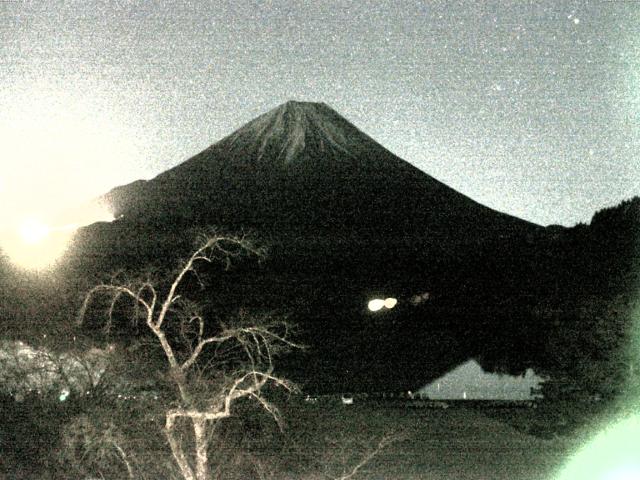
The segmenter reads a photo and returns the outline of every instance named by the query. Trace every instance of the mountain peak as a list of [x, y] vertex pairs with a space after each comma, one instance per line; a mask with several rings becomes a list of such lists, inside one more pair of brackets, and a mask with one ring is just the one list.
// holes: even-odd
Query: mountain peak
[[332, 108], [324, 102], [314, 102], [293, 100], [289, 100], [270, 111], [276, 113], [276, 112], [297, 115], [329, 115], [334, 117], [340, 117], [340, 115]]
[[253, 120], [232, 134], [221, 142], [227, 147], [247, 146], [251, 143], [254, 148], [243, 149], [255, 151], [254, 159], [258, 162], [267, 157], [283, 165], [289, 165], [295, 162], [304, 151], [324, 152], [336, 151], [343, 155], [352, 156], [352, 149], [363, 142], [361, 138], [366, 136], [325, 103], [308, 102], [289, 100]]
[[314, 102], [294, 100], [292, 99], [283, 103], [275, 109], [286, 108], [284, 109], [295, 108], [309, 109], [326, 108], [330, 108], [323, 102]]

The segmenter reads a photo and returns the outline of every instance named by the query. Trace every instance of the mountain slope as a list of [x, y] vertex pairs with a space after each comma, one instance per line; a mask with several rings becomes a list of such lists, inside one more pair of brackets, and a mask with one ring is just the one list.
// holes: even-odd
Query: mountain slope
[[313, 233], [343, 231], [368, 236], [390, 235], [437, 236], [455, 236], [459, 242], [465, 235], [491, 235], [536, 230], [531, 224], [491, 210], [453, 190], [394, 155], [351, 124], [328, 106], [315, 103], [288, 102], [255, 119], [194, 157], [146, 182], [137, 182], [111, 191], [105, 199], [113, 205], [116, 215], [142, 222], [159, 217], [170, 218], [179, 224], [210, 223], [280, 231], [284, 228]]

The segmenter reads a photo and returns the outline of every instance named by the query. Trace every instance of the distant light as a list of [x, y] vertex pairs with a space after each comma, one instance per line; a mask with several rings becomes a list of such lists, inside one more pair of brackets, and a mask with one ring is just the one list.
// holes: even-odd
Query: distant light
[[0, 231], [0, 246], [15, 265], [30, 270], [49, 269], [65, 251], [73, 232], [72, 230], [65, 231], [51, 228], [43, 222], [28, 219], [14, 229]]
[[19, 232], [20, 236], [25, 243], [32, 245], [40, 243], [49, 235], [51, 230], [49, 226], [38, 219], [30, 218], [24, 220], [19, 227]]
[[70, 393], [70, 390], [65, 388], [65, 389], [62, 390], [59, 396], [59, 400], [60, 402], [64, 402], [68, 397]]
[[384, 307], [388, 309], [391, 309], [395, 307], [397, 303], [397, 299], [392, 297], [391, 297], [384, 299]]
[[28, 217], [4, 230], [0, 230], [0, 247], [16, 265], [29, 270], [42, 270], [51, 268], [66, 251], [75, 232], [79, 227], [100, 221], [113, 221], [114, 217], [108, 206], [103, 204], [92, 203], [64, 213], [66, 217], [57, 219], [49, 224], [35, 217]]
[[378, 311], [385, 307], [385, 300], [381, 299], [374, 299], [368, 302], [368, 309], [373, 312]]
[[391, 309], [395, 307], [397, 303], [397, 299], [392, 297], [387, 297], [389, 298], [383, 299], [377, 298], [373, 299], [368, 302], [368, 309], [373, 312], [378, 311], [384, 308]]
[[430, 293], [428, 292], [423, 292], [425, 293], [417, 294], [411, 297], [410, 301], [413, 306], [416, 306], [430, 299]]

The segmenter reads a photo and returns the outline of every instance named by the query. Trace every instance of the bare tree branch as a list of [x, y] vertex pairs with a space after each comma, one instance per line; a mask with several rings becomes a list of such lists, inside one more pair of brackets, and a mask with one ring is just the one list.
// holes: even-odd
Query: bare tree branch
[[325, 473], [326, 477], [332, 480], [349, 480], [356, 476], [360, 471], [386, 448], [393, 443], [403, 439], [405, 435], [397, 434], [391, 434], [387, 433], [387, 434], [382, 435], [378, 442], [371, 448], [367, 450], [355, 464], [345, 469], [342, 474], [337, 476], [331, 475]]
[[[263, 397], [261, 391], [268, 382], [294, 392], [297, 388], [289, 382], [273, 374], [273, 355], [285, 348], [300, 347], [290, 339], [290, 328], [285, 321], [272, 321], [269, 317], [249, 320], [241, 317], [238, 325], [232, 327], [219, 323], [214, 334], [205, 337], [205, 319], [198, 306], [182, 298], [179, 291], [188, 274], [194, 273], [198, 282], [203, 283], [195, 269], [199, 262], [211, 263], [220, 259], [228, 269], [231, 259], [249, 253], [260, 257], [265, 253], [245, 237], [231, 237], [215, 234], [203, 238], [198, 246], [175, 273], [165, 295], [161, 299], [156, 286], [149, 280], [135, 283], [98, 285], [89, 290], [80, 309], [78, 321], [82, 325], [92, 300], [99, 294], [106, 294], [110, 299], [106, 329], [112, 328], [112, 316], [122, 296], [134, 301], [134, 317], [138, 317], [138, 309], [142, 310], [148, 327], [159, 343], [167, 361], [170, 377], [178, 392], [178, 397], [174, 405], [165, 411], [165, 434], [174, 459], [185, 480], [209, 480], [208, 432], [219, 420], [231, 416], [234, 402], [242, 398], [253, 398], [281, 427], [282, 421], [278, 408]], [[205, 395], [196, 388], [204, 372], [202, 365], [197, 365], [207, 346], [212, 346], [213, 356], [205, 366], [219, 372], [234, 364], [231, 359], [223, 356], [232, 352], [243, 353], [244, 370], [236, 368], [226, 380], [222, 377], [222, 386], [206, 402], [202, 399], [212, 394]], [[192, 448], [177, 436], [176, 427], [181, 418], [191, 424], [194, 444]], [[167, 327], [170, 323], [177, 328], [178, 335], [169, 339]], [[187, 447], [192, 450], [189, 456], [186, 452]]]

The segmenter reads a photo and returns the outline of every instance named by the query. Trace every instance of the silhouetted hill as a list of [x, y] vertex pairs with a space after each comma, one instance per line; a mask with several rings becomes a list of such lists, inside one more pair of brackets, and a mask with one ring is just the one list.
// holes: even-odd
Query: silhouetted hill
[[148, 181], [140, 181], [115, 189], [105, 196], [114, 207], [115, 215], [145, 223], [168, 219], [177, 224], [221, 224], [280, 233], [284, 230], [315, 235], [325, 233], [356, 234], [374, 238], [408, 236], [463, 241], [476, 236], [501, 235], [534, 230], [534, 226], [510, 216], [490, 210], [453, 190], [391, 153], [324, 104], [288, 102], [257, 118], [192, 158]]

